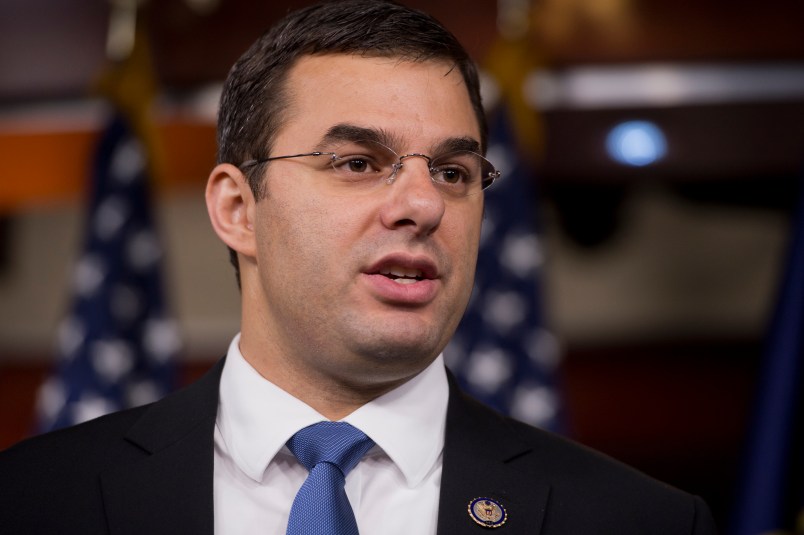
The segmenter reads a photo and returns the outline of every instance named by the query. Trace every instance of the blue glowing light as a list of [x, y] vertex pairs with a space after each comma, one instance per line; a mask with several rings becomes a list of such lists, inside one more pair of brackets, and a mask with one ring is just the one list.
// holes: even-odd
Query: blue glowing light
[[626, 121], [613, 128], [607, 137], [606, 142], [607, 151], [611, 157], [622, 164], [634, 166], [643, 166], [651, 164], [664, 157], [667, 151], [667, 143], [664, 135], [660, 128], [653, 123], [646, 121]]

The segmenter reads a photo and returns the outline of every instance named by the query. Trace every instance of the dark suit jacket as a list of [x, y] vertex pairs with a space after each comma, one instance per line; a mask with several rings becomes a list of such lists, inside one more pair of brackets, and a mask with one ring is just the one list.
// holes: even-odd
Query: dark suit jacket
[[[10, 534], [213, 535], [213, 434], [223, 360], [198, 382], [152, 405], [114, 414], [68, 429], [31, 439], [0, 453], [0, 532]], [[491, 497], [505, 505], [509, 521], [494, 531], [503, 535], [616, 534], [711, 534], [715, 532], [708, 510], [701, 500], [664, 485], [612, 460], [556, 436], [503, 417], [463, 395], [451, 378], [438, 523], [438, 535], [478, 534], [489, 530], [471, 521], [467, 507], [473, 498]], [[414, 527], [416, 512], [410, 511]]]

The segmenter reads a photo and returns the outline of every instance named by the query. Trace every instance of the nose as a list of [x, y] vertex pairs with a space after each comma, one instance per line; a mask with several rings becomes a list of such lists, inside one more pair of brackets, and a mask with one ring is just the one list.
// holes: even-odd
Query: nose
[[381, 220], [388, 229], [408, 229], [417, 235], [428, 235], [433, 233], [441, 223], [445, 210], [444, 198], [431, 179], [429, 169], [429, 159], [422, 155], [414, 154], [405, 157], [404, 165], [399, 165], [391, 183], [386, 189], [387, 196], [381, 212]]

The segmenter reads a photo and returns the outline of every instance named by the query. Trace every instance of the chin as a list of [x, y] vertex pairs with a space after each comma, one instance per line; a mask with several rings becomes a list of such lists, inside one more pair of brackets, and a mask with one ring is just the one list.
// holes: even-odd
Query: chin
[[431, 363], [445, 347], [452, 333], [452, 325], [436, 324], [431, 319], [406, 315], [395, 314], [382, 317], [375, 316], [373, 321], [367, 322], [365, 316], [359, 318], [351, 317], [349, 321], [343, 322], [339, 334], [340, 343], [354, 355], [359, 355], [361, 361], [392, 369], [397, 366], [417, 372]]
[[365, 385], [373, 385], [377, 386], [399, 384], [417, 375], [430, 365], [438, 355], [439, 351], [423, 352], [421, 347], [412, 347], [402, 345], [392, 346], [387, 345], [381, 350], [361, 354], [360, 365], [348, 374], [352, 379]]
[[354, 339], [362, 341], [355, 348], [357, 353], [362, 355], [366, 360], [393, 367], [392, 363], [404, 366], [408, 366], [423, 362], [422, 369], [428, 365], [441, 351], [446, 344], [446, 340], [442, 342], [441, 337], [418, 330], [418, 332], [396, 332], [392, 334], [387, 333], [383, 334], [377, 333], [370, 337]]

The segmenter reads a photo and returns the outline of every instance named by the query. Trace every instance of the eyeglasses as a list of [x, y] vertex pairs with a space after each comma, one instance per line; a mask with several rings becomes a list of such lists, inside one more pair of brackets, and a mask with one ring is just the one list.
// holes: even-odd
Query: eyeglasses
[[270, 157], [248, 160], [237, 166], [242, 169], [271, 161], [284, 159], [326, 156], [336, 182], [355, 191], [371, 189], [381, 184], [392, 184], [403, 166], [405, 159], [415, 157], [422, 158], [427, 161], [430, 176], [434, 184], [444, 195], [452, 197], [464, 197], [478, 193], [487, 188], [501, 175], [487, 159], [477, 153], [466, 150], [451, 151], [431, 157], [420, 153], [414, 153], [399, 155], [390, 148], [378, 142], [367, 140], [360, 140], [346, 143], [335, 148], [333, 152], [316, 151], [308, 153]]

